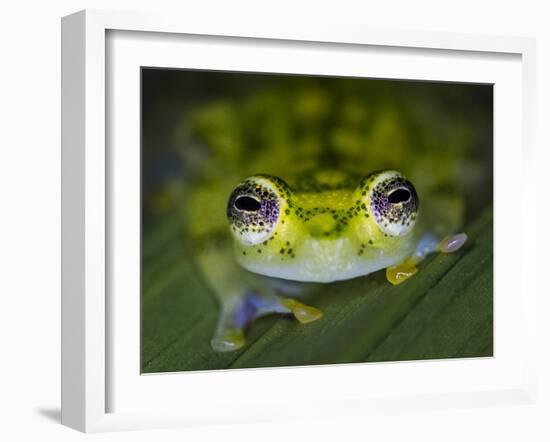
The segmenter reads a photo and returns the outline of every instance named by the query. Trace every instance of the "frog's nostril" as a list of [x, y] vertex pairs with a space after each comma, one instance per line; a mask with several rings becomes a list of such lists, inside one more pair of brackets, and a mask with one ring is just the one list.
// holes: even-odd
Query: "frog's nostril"
[[243, 196], [237, 198], [234, 203], [234, 206], [239, 210], [254, 212], [259, 210], [261, 206], [260, 202], [253, 198], [248, 196]]

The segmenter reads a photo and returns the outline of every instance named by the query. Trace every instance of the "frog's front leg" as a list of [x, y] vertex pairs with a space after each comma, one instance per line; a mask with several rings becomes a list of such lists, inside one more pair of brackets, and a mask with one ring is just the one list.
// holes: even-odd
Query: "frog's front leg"
[[438, 252], [445, 253], [451, 253], [460, 249], [467, 240], [467, 236], [464, 232], [459, 234], [451, 235], [439, 240], [433, 234], [425, 234], [418, 243], [414, 254], [402, 262], [394, 266], [386, 268], [386, 276], [389, 282], [395, 285], [402, 283], [418, 271], [416, 265], [430, 254]]
[[214, 335], [210, 342], [213, 349], [221, 352], [237, 350], [246, 344], [244, 329], [259, 317], [274, 313], [283, 314], [291, 314], [302, 323], [310, 322], [321, 317], [321, 313], [318, 309], [306, 305], [296, 299], [306, 294], [314, 285], [299, 283], [267, 277], [252, 273], [242, 268], [235, 260], [231, 243], [221, 237], [212, 235], [213, 238], [208, 237], [201, 242], [197, 241], [199, 245], [196, 252], [197, 262], [207, 283], [216, 295], [220, 306], [219, 318]]
[[215, 335], [211, 341], [211, 345], [214, 350], [222, 352], [238, 350], [246, 343], [244, 329], [251, 323], [261, 317], [272, 313], [287, 314], [292, 313], [296, 319], [302, 323], [308, 323], [320, 318], [322, 314], [320, 310], [292, 298], [282, 297], [277, 294], [251, 290], [240, 296], [225, 299], [222, 306], [219, 320]]

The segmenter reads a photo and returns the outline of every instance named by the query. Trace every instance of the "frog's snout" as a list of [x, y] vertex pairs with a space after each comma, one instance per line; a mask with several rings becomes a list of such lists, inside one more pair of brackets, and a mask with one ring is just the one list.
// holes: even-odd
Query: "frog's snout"
[[319, 214], [311, 218], [308, 223], [308, 227], [312, 235], [322, 237], [329, 234], [337, 227], [338, 221], [330, 214]]

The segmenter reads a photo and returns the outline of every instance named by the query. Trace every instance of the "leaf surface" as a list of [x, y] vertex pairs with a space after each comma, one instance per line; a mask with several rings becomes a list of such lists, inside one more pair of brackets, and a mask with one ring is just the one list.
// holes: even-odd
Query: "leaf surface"
[[458, 253], [434, 255], [422, 263], [417, 274], [400, 285], [394, 287], [386, 281], [384, 272], [378, 272], [367, 277], [325, 285], [310, 302], [325, 313], [321, 320], [305, 325], [289, 317], [269, 316], [256, 321], [247, 331], [247, 345], [241, 350], [231, 353], [215, 353], [210, 347], [209, 342], [217, 322], [218, 306], [214, 295], [205, 285], [192, 259], [182, 227], [177, 224], [176, 217], [157, 223], [155, 229], [144, 232], [142, 258], [142, 373], [179, 371], [323, 364], [336, 363], [370, 362], [493, 356], [493, 246], [492, 208], [488, 207], [466, 230], [469, 236], [467, 244]]

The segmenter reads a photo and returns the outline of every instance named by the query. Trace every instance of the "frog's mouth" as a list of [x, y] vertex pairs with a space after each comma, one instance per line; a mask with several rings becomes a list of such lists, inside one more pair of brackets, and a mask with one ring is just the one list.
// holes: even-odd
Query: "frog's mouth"
[[345, 280], [367, 275], [371, 273], [396, 264], [404, 259], [405, 253], [389, 255], [382, 250], [374, 247], [366, 248], [359, 256], [357, 247], [351, 244], [349, 240], [342, 238], [335, 240], [306, 240], [296, 252], [294, 259], [278, 259], [278, 256], [266, 254], [261, 258], [247, 259], [247, 255], [237, 255], [239, 263], [246, 269], [252, 272], [276, 278], [305, 282], [311, 282], [328, 283], [341, 280]]

